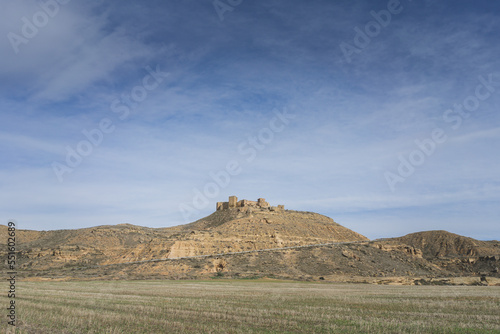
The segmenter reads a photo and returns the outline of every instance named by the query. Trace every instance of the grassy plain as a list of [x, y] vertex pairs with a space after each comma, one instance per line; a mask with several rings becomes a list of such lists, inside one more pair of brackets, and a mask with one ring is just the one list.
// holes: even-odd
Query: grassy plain
[[[432, 286], [385, 286], [362, 284], [344, 284], [283, 282], [259, 280], [215, 280], [211, 281], [83, 281], [61, 282], [18, 282], [16, 297], [18, 322], [17, 333], [257, 333], [500, 333], [500, 287]], [[8, 306], [8, 299], [2, 293], [0, 305]], [[5, 333], [6, 320], [2, 320], [1, 331]]]

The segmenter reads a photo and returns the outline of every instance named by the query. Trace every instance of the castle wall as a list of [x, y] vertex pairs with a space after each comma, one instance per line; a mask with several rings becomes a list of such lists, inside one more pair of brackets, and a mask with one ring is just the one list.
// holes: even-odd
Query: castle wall
[[257, 202], [255, 201], [246, 200], [242, 200], [237, 203], [237, 207], [245, 207], [252, 206], [257, 207]]
[[216, 207], [216, 211], [218, 211], [225, 210], [229, 208], [229, 203], [227, 202], [217, 202]]
[[262, 208], [268, 208], [270, 206], [268, 202], [266, 202], [264, 198], [260, 198], [258, 199], [258, 203], [257, 205]]

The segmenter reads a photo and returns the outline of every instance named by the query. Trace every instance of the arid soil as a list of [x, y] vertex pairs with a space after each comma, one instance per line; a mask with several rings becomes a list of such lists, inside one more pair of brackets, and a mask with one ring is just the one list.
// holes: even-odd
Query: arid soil
[[[336, 223], [330, 218], [312, 212], [256, 210], [235, 208], [216, 212], [207, 217], [190, 224], [169, 228], [156, 229], [130, 225], [102, 226], [75, 230], [37, 231], [17, 230], [18, 262], [18, 276], [28, 280], [109, 279], [153, 279], [160, 278], [181, 279], [220, 278], [249, 278], [270, 277], [287, 279], [392, 284], [447, 284], [492, 285], [500, 284], [500, 241], [480, 241], [443, 231], [429, 231], [410, 234], [403, 237], [370, 241], [365, 237]], [[7, 228], [0, 225], [1, 256], [6, 259]]]

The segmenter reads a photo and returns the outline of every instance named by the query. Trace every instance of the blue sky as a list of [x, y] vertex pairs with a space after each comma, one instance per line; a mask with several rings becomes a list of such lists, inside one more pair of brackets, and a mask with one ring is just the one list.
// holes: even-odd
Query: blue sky
[[3, 223], [15, 218], [20, 228], [42, 230], [79, 228], [98, 225], [126, 223], [152, 227], [167, 227], [194, 221], [213, 212], [217, 201], [226, 201], [229, 194], [248, 199], [265, 198], [272, 204], [283, 204], [290, 209], [319, 212], [370, 238], [401, 236], [415, 231], [441, 229], [480, 239], [500, 239], [500, 181], [498, 148], [500, 144], [500, 3], [492, 1], [427, 1], [423, 0], [357, 1], [296, 0], [238, 1], [108, 1], [2, 1], [0, 57], [0, 151], [0, 201]]

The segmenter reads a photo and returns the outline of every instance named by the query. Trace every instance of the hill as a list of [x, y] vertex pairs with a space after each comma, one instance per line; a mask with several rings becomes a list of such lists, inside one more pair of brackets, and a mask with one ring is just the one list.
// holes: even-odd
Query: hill
[[[150, 228], [125, 224], [71, 230], [41, 231], [17, 230], [19, 276], [28, 279], [141, 279], [162, 278], [185, 279], [217, 277], [252, 278], [265, 276], [290, 279], [311, 280], [383, 282], [398, 282], [408, 284], [433, 281], [438, 278], [467, 276], [475, 278], [468, 283], [484, 284], [486, 276], [500, 278], [500, 243], [495, 241], [480, 241], [444, 231], [419, 232], [396, 238], [370, 241], [364, 236], [334, 222], [331, 218], [314, 213], [272, 208], [246, 207], [229, 207], [189, 224], [167, 228]], [[7, 227], [0, 226], [0, 240], [7, 241]], [[0, 254], [5, 260], [7, 254], [3, 250]]]
[[[169, 228], [149, 228], [126, 224], [70, 230], [40, 231], [17, 230], [18, 248], [21, 252], [21, 266], [26, 269], [44, 270], [86, 265], [104, 265], [147, 260], [225, 253], [344, 241], [359, 241], [369, 239], [336, 223], [330, 218], [311, 212], [258, 210], [246, 211], [232, 208], [222, 211], [217, 211], [207, 217], [190, 224]], [[0, 237], [2, 241], [7, 240], [7, 227], [0, 226]]]
[[399, 238], [387, 239], [385, 245], [392, 245], [405, 244], [421, 251], [423, 258], [451, 276], [461, 275], [464, 276], [491, 276], [500, 277], [500, 242], [496, 241], [482, 241], [448, 232], [446, 231], [426, 231], [409, 234]]
[[423, 256], [430, 259], [438, 257], [474, 257], [487, 256], [493, 254], [500, 253], [500, 243], [495, 241], [481, 241], [440, 230], [441, 231], [429, 231], [413, 233], [402, 237], [391, 239], [398, 243], [403, 243], [418, 248], [423, 251]]

